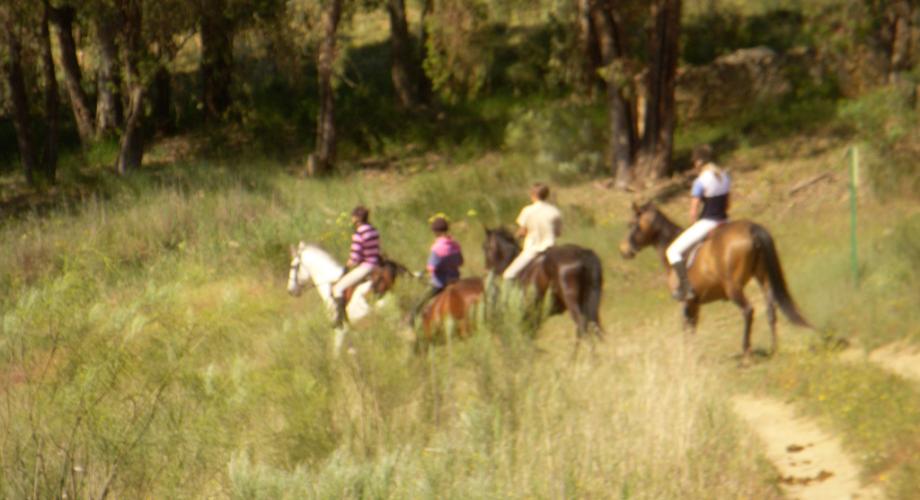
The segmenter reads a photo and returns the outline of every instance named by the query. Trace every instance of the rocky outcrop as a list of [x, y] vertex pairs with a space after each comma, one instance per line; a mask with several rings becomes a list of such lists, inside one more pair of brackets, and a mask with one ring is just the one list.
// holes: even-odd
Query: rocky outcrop
[[685, 66], [679, 71], [675, 96], [680, 116], [685, 119], [708, 118], [719, 117], [738, 112], [755, 104], [774, 102], [786, 96], [802, 84], [819, 84], [825, 75], [813, 52], [806, 49], [794, 49], [780, 55], [766, 46], [741, 49], [720, 57], [708, 65], [698, 66]]

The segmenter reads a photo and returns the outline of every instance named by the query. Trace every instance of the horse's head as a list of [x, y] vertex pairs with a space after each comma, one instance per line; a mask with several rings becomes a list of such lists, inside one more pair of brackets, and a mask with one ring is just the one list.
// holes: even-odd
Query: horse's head
[[620, 253], [624, 258], [629, 259], [634, 257], [643, 248], [658, 241], [661, 228], [662, 215], [653, 202], [648, 202], [640, 206], [633, 202], [632, 204], [633, 218], [628, 224], [628, 230], [627, 234], [619, 246]]
[[485, 228], [486, 236], [483, 246], [486, 268], [491, 271], [497, 273], [502, 273], [520, 252], [520, 247], [510, 232], [502, 227], [494, 229]]
[[288, 284], [288, 292], [295, 297], [301, 294], [305, 284], [312, 283], [311, 276], [308, 268], [302, 262], [303, 258], [302, 253], [306, 246], [304, 242], [300, 242], [297, 247], [290, 246], [291, 259]]

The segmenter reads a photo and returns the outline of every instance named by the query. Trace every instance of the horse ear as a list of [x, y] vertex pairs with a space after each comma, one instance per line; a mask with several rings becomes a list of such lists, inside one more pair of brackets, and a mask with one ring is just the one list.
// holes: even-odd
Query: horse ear
[[640, 213], [640, 209], [638, 205], [635, 200], [631, 202], [631, 207], [635, 214], [639, 214]]
[[296, 250], [294, 245], [293, 244], [289, 246], [290, 253], [292, 258], [294, 258], [296, 255]]

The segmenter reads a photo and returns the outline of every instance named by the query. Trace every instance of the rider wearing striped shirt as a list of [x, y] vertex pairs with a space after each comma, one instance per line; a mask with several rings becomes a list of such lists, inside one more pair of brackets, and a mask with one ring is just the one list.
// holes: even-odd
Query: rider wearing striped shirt
[[711, 146], [701, 145], [693, 151], [693, 167], [699, 174], [691, 188], [690, 216], [694, 223], [680, 234], [669, 246], [666, 251], [666, 258], [679, 278], [679, 284], [673, 295], [676, 300], [688, 300], [693, 298], [693, 292], [690, 286], [684, 256], [696, 243], [703, 240], [709, 232], [728, 219], [728, 211], [730, 203], [730, 194], [731, 180], [728, 174], [713, 162]]
[[376, 266], [380, 265], [379, 233], [369, 222], [369, 210], [362, 206], [356, 206], [351, 213], [352, 224], [355, 228], [352, 238], [350, 256], [346, 265], [346, 269], [351, 269], [339, 279], [332, 288], [332, 294], [336, 304], [336, 312], [335, 327], [341, 326], [345, 320], [345, 308], [344, 291], [359, 283], [368, 277]]

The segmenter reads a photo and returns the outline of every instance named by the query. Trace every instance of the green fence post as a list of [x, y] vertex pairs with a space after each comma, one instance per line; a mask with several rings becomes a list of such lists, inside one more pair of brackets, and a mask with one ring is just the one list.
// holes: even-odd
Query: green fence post
[[851, 235], [851, 266], [853, 277], [854, 286], [859, 286], [859, 269], [857, 247], [857, 189], [859, 165], [859, 158], [858, 149], [855, 145], [851, 150], [850, 175], [850, 181], [849, 185], [850, 189]]

